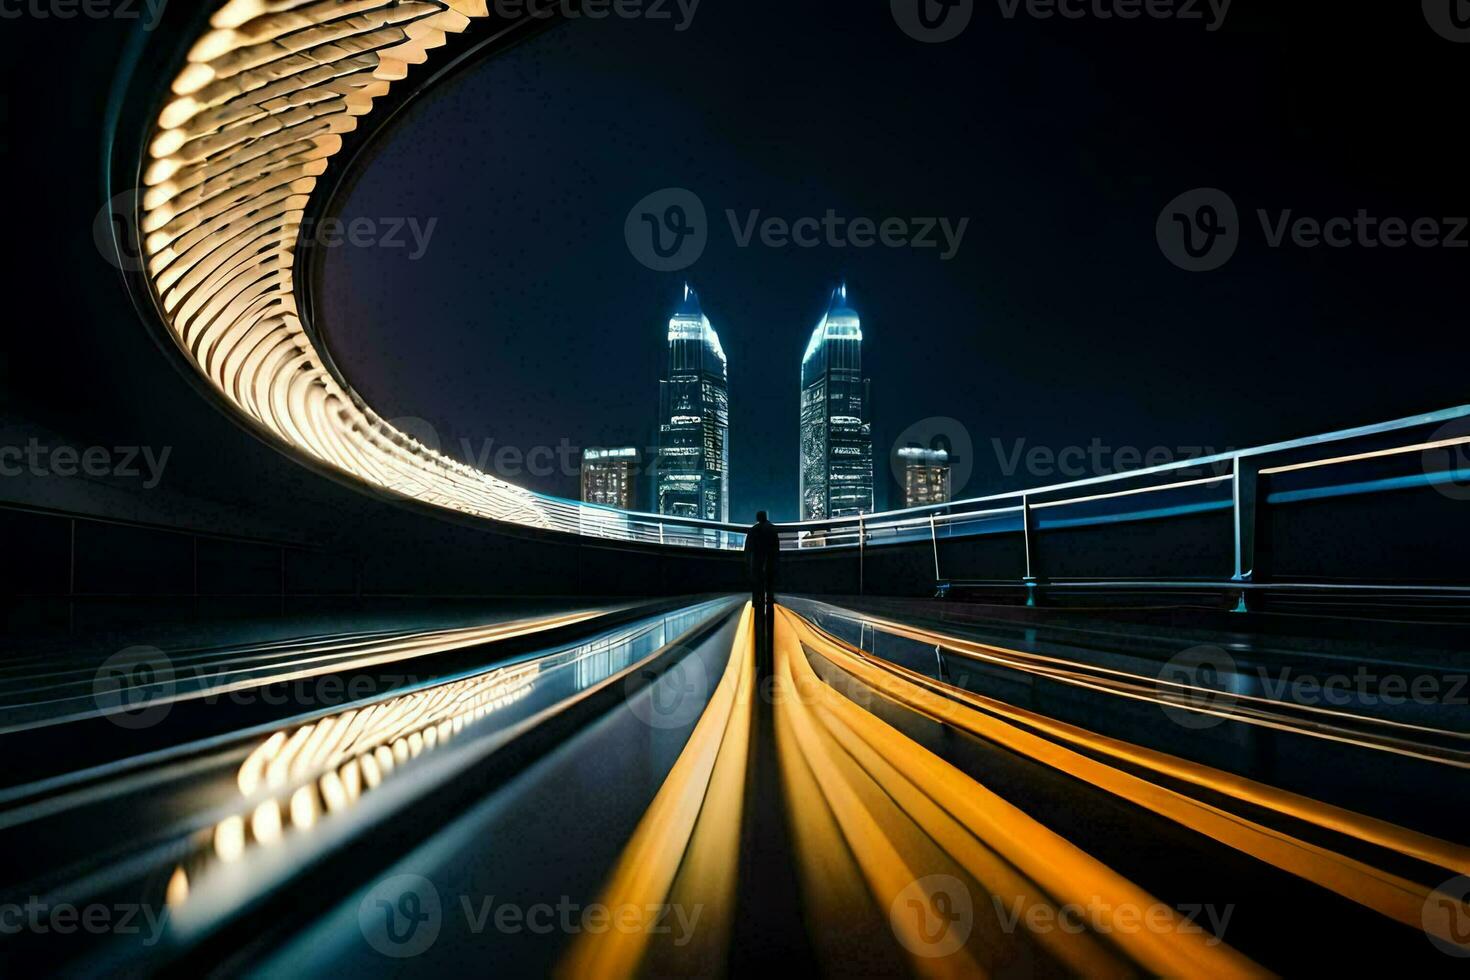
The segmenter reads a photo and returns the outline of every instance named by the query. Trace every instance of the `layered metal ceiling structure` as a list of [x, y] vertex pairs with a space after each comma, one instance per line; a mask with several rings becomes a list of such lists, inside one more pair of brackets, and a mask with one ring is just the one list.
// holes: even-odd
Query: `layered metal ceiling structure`
[[332, 367], [305, 326], [296, 262], [302, 222], [332, 158], [382, 97], [429, 61], [433, 52], [491, 16], [483, 0], [231, 0], [218, 8], [178, 69], [148, 138], [138, 215], [146, 277], [168, 330], [190, 362], [231, 407], [276, 441], [341, 475], [376, 489], [468, 515], [548, 530], [672, 544], [730, 547], [729, 534], [682, 522], [677, 534], [659, 519], [641, 519], [534, 493], [436, 452], [375, 414]]

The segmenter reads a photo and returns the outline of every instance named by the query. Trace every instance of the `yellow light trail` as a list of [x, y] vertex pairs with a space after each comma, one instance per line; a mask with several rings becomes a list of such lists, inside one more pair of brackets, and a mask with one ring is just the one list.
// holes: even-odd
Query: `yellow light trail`
[[[1096, 904], [1108, 945], [1091, 935], [1052, 932], [1036, 937], [1051, 955], [1079, 972], [1112, 975], [1127, 971], [1130, 961], [1153, 973], [1173, 975], [1260, 976], [1261, 968], [1226, 945], [1182, 928], [1177, 913], [937, 756], [831, 689], [816, 676], [801, 649], [803, 624], [784, 608], [778, 621], [777, 650], [778, 705], [880, 907], [887, 908], [914, 881], [935, 873], [934, 864], [922, 861], [926, 850], [882, 802], [889, 799], [948, 858], [992, 894], [1029, 903], [1045, 902], [1082, 907]], [[995, 950], [973, 950], [973, 940], [947, 957], [914, 956], [913, 968], [927, 976], [982, 975], [977, 955], [995, 956]], [[1112, 917], [1117, 908], [1157, 909], [1169, 919], [1164, 928], [1138, 931], [1119, 927]], [[910, 942], [922, 945], [924, 936], [911, 936]], [[863, 777], [874, 784], [863, 792]]]
[[1470, 874], [1470, 848], [1240, 776], [1107, 736], [935, 680], [867, 653], [813, 627], [832, 643], [871, 664], [935, 694], [939, 699], [960, 701], [980, 711], [1027, 726], [1068, 744], [1239, 800], [1463, 874]]
[[[1434, 890], [1320, 846], [1290, 836], [1106, 764], [958, 702], [934, 694], [864, 656], [791, 614], [793, 627], [808, 646], [885, 697], [936, 720], [968, 732], [1072, 776], [1411, 927], [1420, 928], [1424, 903], [1436, 894]], [[1250, 793], [1252, 801], [1290, 815], [1334, 821], [1350, 834], [1355, 828], [1406, 851], [1432, 856], [1449, 869], [1464, 869], [1466, 857], [1464, 849], [1395, 826], [1324, 806], [1319, 811], [1300, 798], [1284, 799], [1236, 785], [1235, 790]], [[1207, 767], [1195, 767], [1194, 782], [1204, 786], [1216, 781]], [[1171, 771], [1188, 772], [1192, 764], [1174, 759]], [[1106, 746], [1083, 739], [1080, 744]], [[1151, 761], [1144, 755], [1138, 755], [1139, 762]]]
[[[733, 648], [720, 681], [683, 750], [621, 856], [597, 902], [608, 909], [637, 911], [637, 928], [620, 928], [601, 934], [582, 933], [558, 967], [558, 976], [618, 978], [634, 976], [650, 955], [666, 962], [724, 962], [735, 901], [736, 876], [755, 683], [751, 609], [748, 604], [738, 626]], [[702, 909], [696, 949], [675, 950], [653, 945], [652, 918], [660, 906], [679, 904]]]

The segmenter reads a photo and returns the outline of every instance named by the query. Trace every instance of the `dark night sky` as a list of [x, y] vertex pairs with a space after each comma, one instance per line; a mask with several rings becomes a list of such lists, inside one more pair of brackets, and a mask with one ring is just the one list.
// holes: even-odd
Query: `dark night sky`
[[[796, 513], [797, 366], [835, 278], [845, 274], [865, 323], [881, 476], [890, 444], [904, 427], [932, 415], [961, 419], [977, 447], [968, 495], [1048, 480], [1003, 472], [991, 440], [1035, 446], [1240, 447], [1464, 402], [1466, 251], [1267, 248], [1254, 210], [1412, 218], [1470, 213], [1460, 146], [1470, 49], [1435, 36], [1415, 2], [1350, 13], [1343, 4], [1237, 0], [1217, 34], [1197, 22], [1009, 20], [983, 0], [966, 35], [949, 45], [919, 45], [897, 30], [886, 3], [704, 0], [688, 32], [647, 20], [565, 24], [433, 91], [386, 134], [341, 208], [341, 216], [438, 218], [426, 255], [415, 263], [400, 249], [326, 249], [322, 273], [323, 324], [346, 375], [384, 415], [428, 418], [447, 446], [641, 443], [652, 439], [665, 324], [683, 278], [639, 266], [623, 242], [624, 219], [636, 201], [661, 187], [686, 186], [702, 197], [712, 222], [709, 250], [690, 272], [730, 356], [733, 417], [733, 519], [766, 507], [780, 520]], [[736, 248], [725, 209], [779, 216], [970, 217], [959, 257], [942, 263], [935, 251]], [[1222, 271], [1189, 275], [1165, 261], [1155, 241], [1155, 218], [1176, 194], [1204, 185], [1227, 190], [1245, 217], [1241, 251]], [[574, 478], [519, 479], [521, 483], [575, 497]]]

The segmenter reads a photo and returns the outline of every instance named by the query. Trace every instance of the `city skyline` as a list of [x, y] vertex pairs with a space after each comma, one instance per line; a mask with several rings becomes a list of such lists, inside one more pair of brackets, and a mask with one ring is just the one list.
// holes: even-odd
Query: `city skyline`
[[[729, 491], [731, 471], [729, 365], [718, 333], [704, 310], [698, 292], [686, 280], [682, 299], [668, 323], [668, 368], [660, 386], [659, 432], [652, 477], [652, 511], [662, 515], [728, 522], [731, 503]], [[837, 518], [873, 513], [876, 509], [872, 424], [868, 417], [870, 380], [862, 376], [862, 318], [850, 304], [845, 280], [832, 291], [827, 311], [814, 329], [801, 363], [800, 465], [797, 488], [801, 520]], [[598, 480], [582, 474], [583, 502], [632, 509], [627, 494], [608, 494], [605, 462], [613, 452], [624, 465], [638, 454], [632, 449], [586, 450], [582, 465], [598, 467]]]
[[[363, 397], [384, 416], [429, 419], [445, 444], [630, 446], [654, 446], [650, 400], [664, 367], [648, 337], [652, 311], [664, 312], [674, 280], [629, 255], [624, 226], [632, 206], [662, 188], [685, 187], [705, 203], [708, 246], [686, 274], [705, 297], [730, 360], [736, 411], [731, 437], [731, 516], [796, 520], [799, 388], [785, 383], [758, 399], [746, 388], [769, 358], [775, 372], [794, 372], [835, 272], [847, 273], [872, 327], [863, 351], [880, 368], [873, 425], [879, 509], [898, 505], [887, 453], [914, 424], [943, 415], [970, 433], [954, 477], [956, 495], [970, 497], [1053, 483], [1079, 469], [1030, 461], [1032, 451], [1057, 460], [1078, 446], [1223, 450], [1429, 410], [1454, 399], [1429, 350], [1376, 325], [1400, 321], [1449, 330], [1464, 317], [1442, 289], [1460, 252], [1441, 250], [1272, 246], [1255, 215], [1327, 218], [1358, 211], [1412, 219], [1427, 212], [1418, 188], [1448, 179], [1432, 153], [1411, 167], [1375, 145], [1337, 153], [1363, 112], [1391, 134], [1423, 124], [1423, 102], [1372, 95], [1380, 81], [1351, 78], [1348, 98], [1318, 85], [1329, 64], [1284, 58], [1253, 31], [1238, 38], [1269, 71], [1232, 78], [1212, 35], [1183, 33], [1144, 56], [1107, 26], [1056, 22], [1036, 30], [973, 30], [951, 47], [928, 49], [896, 36], [887, 10], [859, 12], [828, 76], [812, 80], [799, 55], [832, 29], [818, 10], [791, 8], [795, 26], [763, 71], [744, 69], [731, 40], [761, 34], [739, 11], [708, 7], [695, 31], [664, 35], [630, 23], [572, 24], [432, 91], [375, 143], [376, 159], [340, 200], [343, 220], [399, 215], [439, 219], [428, 254], [412, 263], [405, 249], [326, 248], [316, 325]], [[830, 209], [847, 218], [973, 217], [959, 253], [945, 263], [939, 249], [771, 246], [760, 229], [768, 218], [822, 218]], [[1237, 203], [1245, 232], [1234, 260], [1214, 273], [1186, 274], [1160, 253], [1155, 224], [1168, 202], [1195, 187], [1219, 187]], [[991, 104], [980, 126], [956, 93], [1031, 77], [1050, 123], [1036, 128], [1022, 99]], [[1156, 74], [1198, 73], [1202, 91], [1160, 91], [1149, 105], [1114, 113]], [[939, 79], [921, 105], [864, 69], [877, 63]], [[512, 469], [501, 474], [531, 489], [574, 499], [576, 471], [541, 477]], [[559, 111], [496, 95], [529, 79]], [[1187, 338], [1213, 338], [1210, 368], [1178, 356]], [[522, 172], [547, 173], [555, 195], [517, 192]], [[656, 100], [635, 120], [618, 115], [629, 97]], [[1298, 22], [1304, 13], [1255, 9], [1249, 18]], [[504, 133], [531, 133], [511, 160], [501, 150]], [[762, 154], [743, 152], [732, 132], [756, 133]], [[594, 378], [598, 384], [567, 399], [563, 380]], [[410, 339], [421, 353], [413, 359], [380, 357]], [[602, 146], [600, 165], [585, 167], [579, 147]], [[546, 324], [565, 322], [565, 343], [550, 343]], [[1411, 389], [1382, 384], [1383, 375], [1416, 377]], [[749, 242], [730, 230], [729, 212], [741, 231], [760, 212]], [[1283, 105], [1278, 92], [1293, 81], [1301, 103]], [[672, 69], [691, 80], [682, 87], [660, 85]], [[1300, 115], [1323, 119], [1320, 130], [1302, 131]], [[619, 84], [581, 85], [590, 73]]]

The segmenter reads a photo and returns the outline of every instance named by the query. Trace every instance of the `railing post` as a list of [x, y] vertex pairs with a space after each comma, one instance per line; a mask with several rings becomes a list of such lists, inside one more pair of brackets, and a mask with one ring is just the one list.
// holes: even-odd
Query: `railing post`
[[[1235, 567], [1233, 580], [1246, 586], [1263, 584], [1270, 580], [1269, 515], [1267, 511], [1266, 490], [1258, 461], [1236, 456], [1233, 469], [1233, 499]], [[1252, 597], [1252, 588], [1242, 588], [1236, 611], [1246, 611], [1256, 607], [1258, 600]]]
[[942, 578], [937, 541], [937, 527], [936, 516], [931, 512], [930, 516], [931, 536], [931, 541], [933, 552], [936, 586]]
[[1022, 506], [1023, 536], [1025, 555], [1025, 573], [1024, 584], [1026, 591], [1026, 603], [1028, 607], [1037, 605], [1038, 570], [1035, 556], [1033, 534], [1034, 528], [1034, 515], [1029, 494], [1024, 494]]
[[859, 535], [859, 595], [865, 595], [865, 561], [866, 541], [865, 520], [863, 516], [859, 515], [858, 523]]

